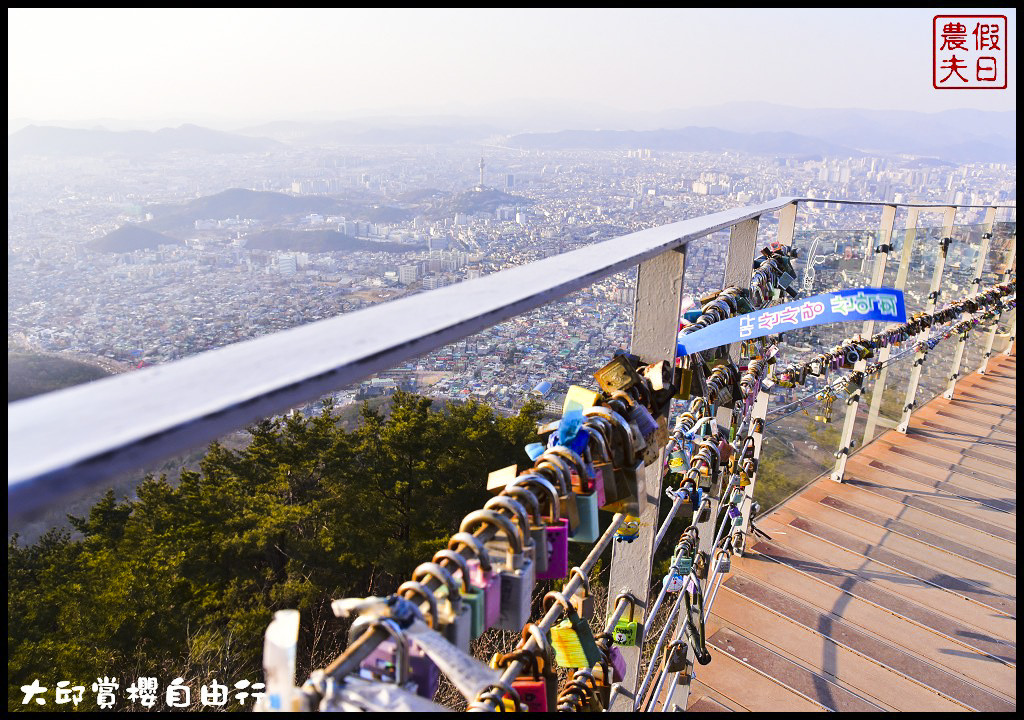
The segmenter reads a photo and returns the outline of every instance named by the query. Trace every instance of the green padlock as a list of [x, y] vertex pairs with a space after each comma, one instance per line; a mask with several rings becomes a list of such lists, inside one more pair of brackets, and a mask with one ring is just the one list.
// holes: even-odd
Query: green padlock
[[[435, 555], [433, 561], [445, 566], [447, 562], [452, 562], [460, 572], [460, 579], [462, 586], [460, 593], [462, 602], [469, 606], [471, 617], [471, 638], [478, 638], [487, 628], [485, 621], [485, 593], [470, 584], [468, 566], [461, 552], [462, 548], [468, 548], [475, 558], [486, 557], [486, 549], [478, 539], [469, 533], [457, 533], [450, 539], [447, 551], [439, 551]], [[461, 560], [460, 565], [451, 555], [458, 555]], [[449, 573], [454, 569], [448, 566]]]
[[620, 594], [616, 599], [616, 605], [625, 597], [629, 603], [629, 619], [620, 618], [615, 625], [612, 635], [615, 643], [622, 646], [635, 646], [642, 637], [642, 623], [634, 619], [635, 607], [635, 600], [630, 594]]

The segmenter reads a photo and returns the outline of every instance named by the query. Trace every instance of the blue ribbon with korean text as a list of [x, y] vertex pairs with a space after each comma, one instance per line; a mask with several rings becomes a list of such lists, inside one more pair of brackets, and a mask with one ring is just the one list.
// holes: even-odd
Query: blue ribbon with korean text
[[829, 323], [874, 320], [903, 323], [907, 320], [903, 291], [891, 288], [856, 288], [841, 290], [766, 308], [718, 322], [690, 333], [679, 332], [678, 355], [681, 357], [701, 351], [733, 343], [800, 328]]

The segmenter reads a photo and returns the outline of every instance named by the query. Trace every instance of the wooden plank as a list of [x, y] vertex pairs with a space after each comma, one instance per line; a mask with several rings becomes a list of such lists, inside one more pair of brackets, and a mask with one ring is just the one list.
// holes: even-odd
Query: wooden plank
[[716, 652], [712, 662], [705, 666], [697, 666], [698, 679], [702, 683], [731, 698], [741, 698], [744, 706], [753, 712], [778, 712], [782, 710], [793, 712], [820, 712], [826, 710], [821, 705], [813, 702], [756, 670], [727, 653]]
[[[814, 499], [823, 505], [873, 524], [890, 532], [914, 539], [985, 567], [994, 569], [1011, 578], [1015, 578], [1016, 570], [1016, 563], [985, 552], [969, 545], [953, 541], [947, 534], [941, 534], [924, 530], [910, 523], [874, 512], [832, 495], [826, 495], [822, 491], [822, 497]], [[811, 497], [808, 492], [804, 497]]]
[[828, 507], [797, 497], [786, 505], [786, 509], [797, 513], [790, 525], [845, 549], [928, 583], [970, 599], [1011, 617], [1015, 615], [1014, 581], [1008, 577], [912, 540], [904, 538], [840, 513]]
[[[877, 664], [888, 676], [869, 675], [867, 692], [896, 707], [909, 710], [918, 709], [915, 703], [929, 701], [936, 695], [951, 699], [977, 711], [1013, 711], [1014, 704], [965, 680], [962, 675], [936, 666], [884, 639], [874, 636], [836, 616], [821, 611], [795, 597], [745, 575], [733, 575], [725, 581], [724, 588], [810, 631]], [[822, 666], [836, 662], [838, 652], [824, 646], [819, 656]], [[839, 678], [850, 679], [841, 666], [836, 665], [836, 670], [822, 669]], [[781, 633], [771, 632], [771, 638], [779, 637]], [[720, 612], [716, 601], [715, 612]]]
[[[939, 534], [967, 547], [983, 548], [984, 552], [998, 558], [1005, 564], [1015, 567], [1016, 557], [1015, 544], [1003, 541], [995, 541], [991, 535], [961, 521], [953, 521], [917, 508], [905, 505], [896, 500], [855, 485], [845, 483], [840, 487], [822, 487], [823, 491], [830, 496], [841, 500], [851, 506], [875, 513], [884, 518], [891, 518], [895, 522], [906, 523], [911, 526], [933, 534]], [[826, 484], [822, 482], [815, 485], [820, 487]]]
[[967, 599], [876, 562], [802, 531], [788, 523], [791, 517], [780, 516], [780, 520], [764, 519], [757, 524], [771, 535], [773, 530], [786, 533], [785, 546], [797, 551], [839, 575], [873, 584], [910, 602], [937, 613], [957, 618], [957, 622], [968, 627], [971, 631], [1007, 644], [1015, 643], [1015, 619], [992, 611]]
[[[726, 583], [734, 577], [750, 578], [795, 598], [822, 613], [822, 628], [833, 628], [835, 623], [843, 623], [856, 628], [873, 638], [893, 645], [903, 652], [962, 675], [973, 683], [1005, 699], [1015, 697], [1016, 673], [1013, 648], [1001, 660], [974, 650], [968, 639], [953, 635], [958, 629], [952, 619], [929, 615], [906, 603], [909, 612], [900, 612], [902, 600], [887, 595], [873, 587], [861, 588], [853, 580], [842, 578], [794, 552], [772, 543], [757, 543], [757, 552], [734, 562], [734, 574]], [[842, 641], [847, 637], [837, 629], [838, 639]], [[762, 548], [772, 553], [771, 557], [761, 553]]]
[[716, 648], [721, 652], [715, 653], [716, 659], [726, 653], [791, 689], [833, 711], [873, 712], [885, 709], [878, 704], [865, 699], [832, 682], [825, 676], [794, 662], [726, 626], [710, 635], [707, 641], [709, 649]]
[[[894, 472], [888, 466], [885, 471], [872, 466], [858, 466], [856, 471], [849, 472], [847, 482], [855, 483], [898, 499], [905, 504], [914, 504], [919, 507], [942, 508], [947, 510], [951, 519], [964, 518], [966, 522], [976, 523], [978, 528], [1015, 542], [1015, 520], [1013, 515], [987, 506], [969, 498], [953, 495], [912, 480]], [[996, 528], [1000, 532], [992, 532]]]

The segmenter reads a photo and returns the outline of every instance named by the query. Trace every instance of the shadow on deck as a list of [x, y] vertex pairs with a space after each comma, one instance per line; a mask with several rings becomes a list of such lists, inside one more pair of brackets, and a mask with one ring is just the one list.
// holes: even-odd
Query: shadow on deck
[[1014, 711], [1016, 707], [1016, 471], [1015, 356], [994, 355], [986, 375], [971, 375], [958, 383], [953, 401], [938, 398], [914, 413], [907, 436], [890, 430], [850, 459], [842, 485], [822, 477], [757, 523], [772, 539], [752, 542], [745, 558], [734, 558], [732, 572], [717, 597], [706, 631], [714, 662], [699, 669], [688, 704], [692, 710], [834, 711]]

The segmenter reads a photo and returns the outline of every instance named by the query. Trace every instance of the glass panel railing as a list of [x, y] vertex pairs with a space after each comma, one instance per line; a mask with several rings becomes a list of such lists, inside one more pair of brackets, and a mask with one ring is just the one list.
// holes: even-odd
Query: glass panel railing
[[798, 396], [787, 405], [769, 412], [765, 424], [766, 429], [759, 462], [754, 497], [760, 504], [763, 511], [775, 506], [806, 485], [833, 468], [842, 428], [844, 403], [842, 398], [837, 399], [829, 422], [815, 420], [815, 416], [823, 417], [821, 398], [805, 387]]
[[910, 343], [891, 348], [891, 354], [886, 363], [885, 384], [871, 436], [864, 436], [865, 429], [861, 429], [864, 424], [861, 420], [862, 413], [868, 413], [875, 400], [875, 394], [880, 391], [879, 376], [870, 377], [865, 387], [865, 393], [858, 410], [858, 432], [854, 433], [854, 438], [866, 445], [883, 433], [895, 427], [901, 418], [907, 388], [913, 366], [914, 348]]

